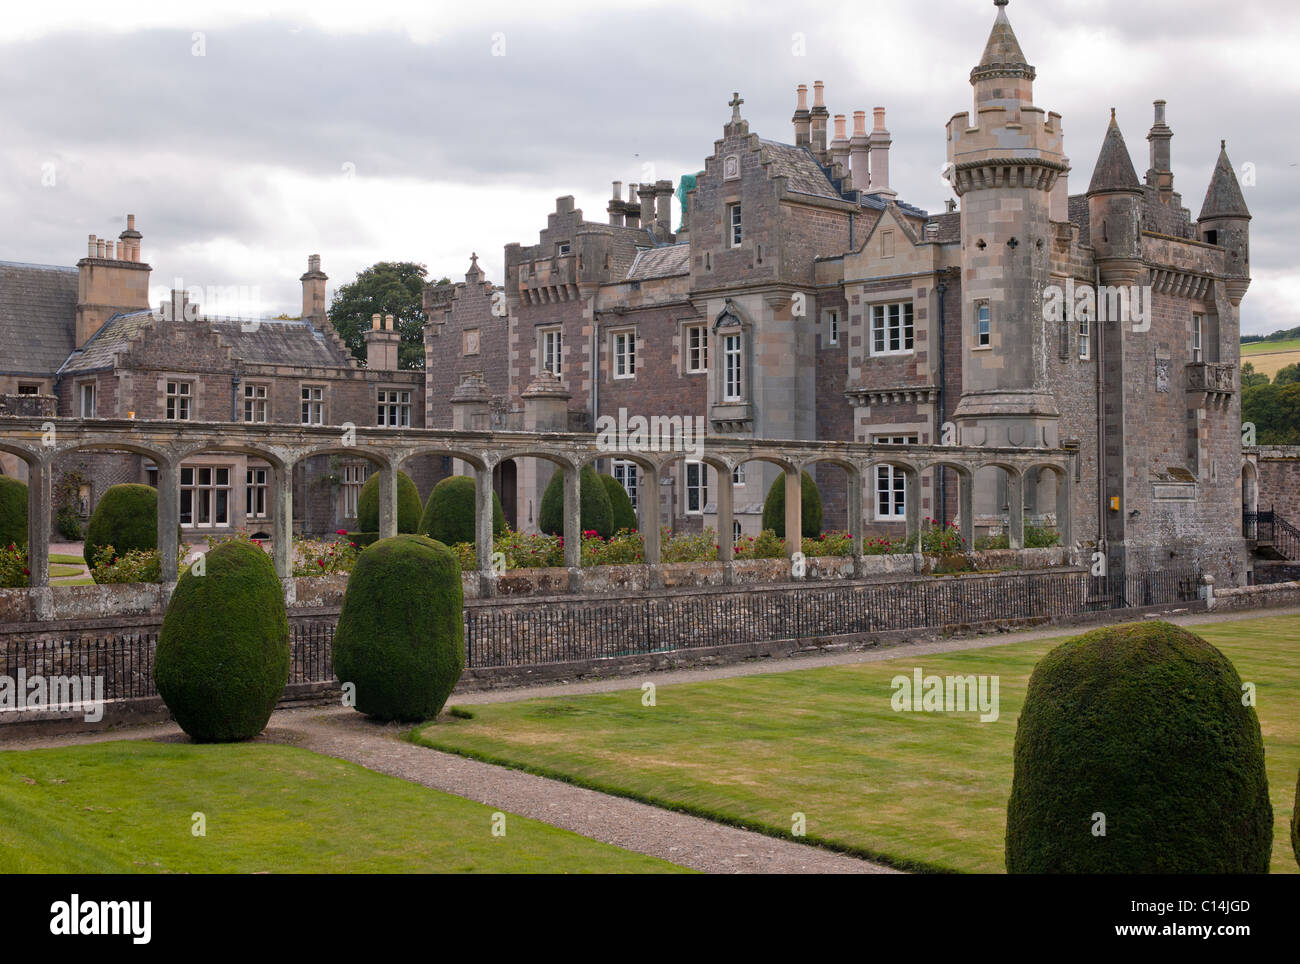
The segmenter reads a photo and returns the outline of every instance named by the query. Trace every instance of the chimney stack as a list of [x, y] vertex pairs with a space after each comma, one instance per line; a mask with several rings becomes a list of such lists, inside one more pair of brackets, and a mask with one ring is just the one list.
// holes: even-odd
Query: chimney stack
[[123, 312], [150, 309], [149, 292], [150, 266], [139, 262], [139, 233], [135, 228], [134, 215], [127, 215], [127, 229], [121, 233], [117, 242], [92, 234], [88, 236], [86, 257], [78, 262], [78, 293], [75, 324], [75, 347], [80, 348], [114, 315]]
[[308, 257], [308, 269], [300, 278], [302, 285], [302, 318], [318, 329], [323, 328], [326, 317], [326, 283], [328, 279], [321, 269], [321, 261], [319, 253]]
[[366, 346], [367, 369], [379, 371], [395, 371], [398, 367], [400, 333], [394, 329], [393, 315], [389, 314], [382, 317], [377, 313], [372, 315], [372, 327], [362, 335]]
[[820, 160], [824, 162], [827, 149], [827, 129], [829, 113], [824, 103], [824, 83], [818, 79], [814, 84], [814, 103], [810, 113], [811, 123], [810, 127], [811, 145], [811, 150]]
[[656, 209], [655, 217], [656, 229], [656, 237], [664, 241], [673, 241], [671, 218], [672, 214], [671, 200], [673, 195], [673, 186], [671, 180], [657, 180], [654, 186], [654, 193]]
[[859, 191], [865, 193], [870, 185], [869, 168], [869, 139], [865, 124], [865, 111], [855, 111], [853, 115], [854, 124], [852, 136], [849, 141], [850, 149], [850, 161], [853, 186]]
[[889, 133], [885, 127], [885, 107], [876, 107], [873, 112], [874, 116], [874, 128], [869, 136], [871, 181], [869, 189], [870, 193], [896, 195], [897, 192], [890, 189], [888, 160], [889, 148], [892, 142]]
[[640, 211], [638, 199], [638, 186], [635, 182], [628, 185], [628, 199], [626, 203], [625, 214], [625, 226], [635, 228], [640, 225]]
[[793, 118], [795, 138], [795, 145], [801, 147], [810, 147], [810, 132], [811, 116], [807, 104], [807, 94], [808, 88], [804, 83], [797, 86], [797, 105]]
[[624, 223], [624, 218], [622, 210], [622, 181], [613, 181], [611, 199], [607, 207], [607, 212], [609, 216], [609, 224], [615, 226], [622, 226]]
[[656, 233], [655, 210], [655, 188], [653, 184], [647, 183], [638, 187], [638, 194], [640, 202], [640, 226], [654, 234]]
[[1154, 121], [1147, 138], [1150, 145], [1150, 168], [1146, 175], [1146, 185], [1157, 187], [1160, 200], [1164, 203], [1168, 203], [1172, 200], [1173, 176], [1171, 165], [1171, 142], [1173, 133], [1166, 121], [1166, 100], [1154, 100]]
[[847, 134], [846, 125], [847, 119], [845, 114], [834, 115], [834, 136], [829, 148], [829, 153], [833, 176], [843, 179], [849, 175], [849, 166], [850, 144]]

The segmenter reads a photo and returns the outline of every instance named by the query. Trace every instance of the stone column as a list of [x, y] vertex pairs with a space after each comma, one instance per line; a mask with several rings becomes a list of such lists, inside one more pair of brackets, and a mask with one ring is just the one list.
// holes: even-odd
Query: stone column
[[795, 553], [801, 551], [802, 535], [802, 506], [801, 473], [797, 467], [784, 469], [785, 485], [785, 526], [787, 550], [787, 557], [792, 559]]
[[724, 584], [730, 585], [735, 583], [734, 550], [734, 490], [731, 471], [718, 470], [717, 510], [717, 527], [718, 551], [717, 560], [724, 565]]
[[494, 550], [493, 518], [494, 512], [493, 465], [488, 461], [476, 474], [476, 514], [475, 534], [476, 564], [479, 571], [480, 591], [485, 595], [492, 595], [494, 582], [497, 574], [492, 565], [492, 557]]
[[177, 582], [178, 574], [180, 494], [179, 489], [179, 463], [169, 458], [158, 462], [158, 482], [157, 545], [160, 552], [161, 580], [164, 584]]
[[1056, 474], [1056, 522], [1061, 544], [1067, 551], [1071, 551], [1074, 544], [1073, 534], [1072, 503], [1072, 477], [1068, 470]]
[[846, 470], [846, 498], [847, 524], [851, 537], [851, 552], [855, 577], [862, 576], [865, 568], [864, 547], [864, 478], [859, 467], [852, 470]]
[[[638, 466], [639, 479], [638, 492], [639, 527], [643, 537], [644, 561], [649, 566], [658, 566], [661, 562], [661, 537], [660, 508], [658, 496], [659, 482], [659, 472], [657, 467]], [[652, 588], [658, 588], [662, 586], [660, 574], [652, 570], [651, 575]]]
[[974, 550], [974, 472], [968, 473], [957, 473], [959, 490], [958, 509], [960, 520], [960, 534], [964, 541], [965, 550], [969, 552]]
[[272, 469], [274, 489], [272, 512], [273, 560], [277, 574], [282, 580], [292, 577], [293, 561], [293, 485], [294, 463], [286, 461], [282, 469]]
[[920, 573], [923, 568], [923, 542], [920, 519], [921, 490], [919, 473], [911, 469], [907, 469], [904, 474], [905, 482], [905, 502], [906, 538], [915, 537], [913, 552], [914, 571]]
[[[458, 431], [485, 431], [490, 429], [490, 414], [492, 395], [480, 372], [471, 372], [463, 375], [460, 383], [450, 397], [450, 404], [452, 411], [452, 429]], [[453, 459], [454, 474], [469, 474], [476, 470], [459, 459]]]
[[[568, 404], [572, 396], [555, 375], [544, 368], [522, 394], [524, 430], [531, 432], [565, 432], [568, 427]], [[537, 533], [541, 499], [553, 471], [559, 470], [554, 464], [535, 458], [517, 460], [518, 514], [521, 528], [527, 527]], [[530, 518], [530, 506], [532, 523], [523, 521]]]
[[379, 539], [389, 538], [397, 534], [397, 469], [394, 465], [380, 468], [378, 488], [379, 516]]
[[560, 470], [564, 472], [563, 481], [564, 505], [564, 561], [569, 573], [571, 591], [579, 591], [581, 582], [581, 569], [580, 470], [576, 466], [566, 465]]
[[1018, 550], [1024, 548], [1024, 476], [1018, 471], [1007, 470], [1008, 526], [1009, 548]]
[[49, 555], [50, 523], [52, 508], [52, 488], [51, 481], [54, 469], [53, 457], [46, 461], [35, 461], [28, 463], [28, 563], [30, 588], [42, 588], [49, 585]]

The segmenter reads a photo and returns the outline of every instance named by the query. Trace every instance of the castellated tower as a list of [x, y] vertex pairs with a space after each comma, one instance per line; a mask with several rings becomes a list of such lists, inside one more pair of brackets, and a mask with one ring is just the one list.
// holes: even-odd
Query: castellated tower
[[962, 272], [962, 394], [954, 416], [965, 444], [1057, 447], [1059, 411], [1048, 385], [1049, 334], [1042, 307], [1045, 286], [1049, 283], [1054, 189], [1070, 168], [1064, 153], [1060, 117], [1031, 103], [1035, 68], [1028, 64], [1006, 16], [1007, 0], [996, 0], [997, 16], [980, 63], [971, 72], [975, 114], [955, 114], [947, 126], [948, 156], [955, 193], [961, 198]]

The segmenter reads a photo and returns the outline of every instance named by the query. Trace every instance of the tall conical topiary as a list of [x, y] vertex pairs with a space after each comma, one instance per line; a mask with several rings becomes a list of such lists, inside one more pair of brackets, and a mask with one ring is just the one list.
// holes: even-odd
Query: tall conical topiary
[[0, 549], [11, 544], [18, 546], [26, 545], [28, 539], [28, 487], [22, 482], [7, 476], [0, 475]]
[[1011, 873], [1267, 873], [1274, 830], [1260, 727], [1254, 707], [1243, 705], [1241, 680], [1231, 662], [1206, 640], [1164, 621], [1108, 627], [1071, 639], [1049, 652], [1033, 670], [1016, 732], [1013, 782], [1007, 809], [1006, 868]]
[[[453, 476], [442, 480], [435, 485], [426, 504], [420, 526], [420, 533], [449, 546], [459, 543], [476, 543], [476, 479], [468, 476]], [[493, 535], [499, 537], [505, 532], [506, 524], [499, 496], [493, 491]]]
[[83, 556], [88, 565], [92, 564], [102, 546], [111, 545], [119, 556], [134, 550], [153, 550], [157, 548], [157, 490], [151, 486], [142, 484], [118, 484], [108, 488], [100, 498], [88, 523], [83, 548]]
[[349, 578], [333, 643], [333, 665], [339, 682], [355, 687], [355, 709], [382, 720], [420, 721], [437, 716], [464, 669], [463, 598], [460, 564], [445, 545], [421, 535], [401, 535], [378, 541], [360, 553]]
[[[803, 537], [815, 538], [822, 533], [822, 504], [818, 486], [807, 471], [801, 473], [801, 528]], [[771, 530], [780, 538], [785, 538], [785, 478], [783, 473], [778, 475], [769, 490], [765, 499], [762, 517], [762, 528]]]
[[629, 494], [623, 484], [611, 475], [601, 473], [600, 478], [606, 490], [611, 506], [613, 531], [616, 533], [621, 530], [637, 531], [638, 526], [636, 511], [632, 504]]
[[194, 566], [180, 576], [165, 613], [155, 655], [154, 677], [158, 692], [181, 728], [198, 742], [227, 742], [249, 739], [263, 730], [287, 683], [290, 663], [289, 628], [282, 586], [269, 556], [257, 545], [237, 540], [220, 544], [207, 552], [200, 567]]
[[[604, 538], [609, 538], [614, 532], [612, 509], [607, 491], [593, 467], [587, 464], [580, 472], [580, 530], [585, 531], [595, 531]], [[540, 530], [545, 533], [562, 536], [564, 523], [563, 506], [563, 471], [557, 468], [544, 492], [538, 518]]]
[[[424, 509], [417, 486], [407, 474], [399, 471], [397, 475], [397, 530], [399, 534], [406, 533], [418, 533]], [[374, 471], [363, 485], [358, 496], [358, 529], [363, 532], [377, 532], [379, 528], [379, 471]]]

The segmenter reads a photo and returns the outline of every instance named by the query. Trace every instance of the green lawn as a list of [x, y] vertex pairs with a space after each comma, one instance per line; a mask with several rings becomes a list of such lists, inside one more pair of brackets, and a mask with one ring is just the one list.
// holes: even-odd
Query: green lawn
[[59, 578], [78, 575], [84, 571], [85, 567], [81, 565], [75, 565], [54, 563], [49, 566], [49, 574], [51, 578]]
[[[519, 816], [507, 815], [504, 836], [492, 836], [493, 808], [297, 748], [265, 744], [199, 745], [123, 741], [61, 749], [0, 752], [0, 872], [117, 873], [142, 872], [493, 872], [602, 873], [679, 871], [675, 865], [613, 847]], [[193, 836], [192, 814], [205, 814], [206, 836]]]
[[58, 563], [62, 564], [75, 565], [80, 568], [84, 568], [85, 562], [82, 556], [62, 553], [50, 553], [49, 558], [50, 563]]
[[1291, 351], [1300, 351], [1300, 337], [1285, 340], [1252, 342], [1240, 344], [1240, 353], [1244, 356], [1265, 353]]
[[[1001, 872], [1015, 729], [1030, 671], [1059, 638], [934, 656], [905, 656], [881, 662], [658, 687], [655, 707], [643, 707], [641, 690], [474, 706], [472, 719], [447, 718], [421, 729], [414, 739], [431, 746], [529, 769], [592, 787], [789, 837], [794, 812], [806, 814], [807, 838], [914, 869]], [[1232, 658], [1243, 680], [1256, 683], [1276, 825], [1272, 870], [1295, 873], [1288, 830], [1300, 759], [1300, 617], [1274, 617], [1195, 628]], [[920, 666], [928, 674], [997, 674], [1000, 678], [1000, 717], [996, 722], [980, 723], [977, 714], [897, 713], [891, 709], [891, 679]]]

